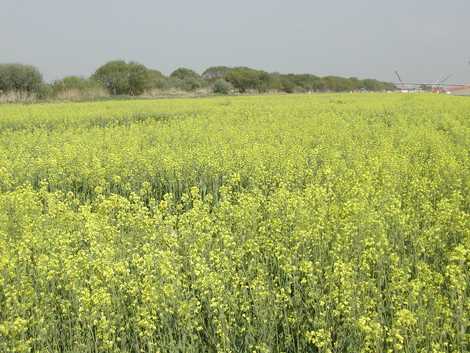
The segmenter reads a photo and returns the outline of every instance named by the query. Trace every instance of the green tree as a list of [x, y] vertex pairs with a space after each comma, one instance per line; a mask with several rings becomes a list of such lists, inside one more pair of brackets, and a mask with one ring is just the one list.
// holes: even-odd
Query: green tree
[[224, 66], [215, 66], [207, 69], [202, 73], [202, 78], [209, 81], [214, 81], [218, 79], [224, 79], [227, 74], [232, 70], [230, 67]]
[[349, 91], [353, 89], [353, 86], [351, 82], [346, 78], [335, 76], [327, 76], [322, 78], [326, 90], [336, 92]]
[[362, 88], [362, 81], [355, 77], [350, 77], [349, 80], [350, 86], [352, 90], [358, 90]]
[[107, 88], [112, 95], [131, 95], [133, 96], [141, 94], [150, 86], [150, 79], [149, 70], [144, 65], [134, 62], [126, 63], [123, 59], [109, 62], [97, 69], [95, 73], [92, 77], [103, 84], [105, 88]]
[[148, 72], [148, 77], [149, 81], [148, 84], [148, 88], [153, 89], [159, 89], [161, 90], [168, 89], [170, 84], [168, 78], [159, 71], [157, 70], [149, 69]]
[[19, 91], [21, 92], [36, 93], [40, 90], [43, 84], [43, 79], [41, 74], [38, 69], [30, 65], [16, 64], [0, 64], [0, 92]]
[[265, 92], [270, 88], [271, 80], [269, 73], [265, 72], [266, 71], [257, 70], [245, 67], [238, 67], [231, 70], [226, 74], [225, 79], [233, 85], [237, 89], [242, 93], [246, 92], [248, 90], [256, 90], [259, 92]]
[[174, 86], [180, 89], [187, 91], [193, 91], [202, 87], [206, 84], [205, 83], [200, 75], [194, 71], [190, 69], [186, 68], [178, 68], [170, 74], [170, 78], [171, 78]]
[[148, 70], [144, 65], [132, 62], [128, 64], [129, 70], [129, 94], [133, 96], [142, 94], [149, 86], [150, 82]]
[[199, 74], [192, 70], [187, 68], [178, 68], [170, 74], [170, 77], [182, 80], [189, 78], [198, 79], [202, 78], [201, 77]]

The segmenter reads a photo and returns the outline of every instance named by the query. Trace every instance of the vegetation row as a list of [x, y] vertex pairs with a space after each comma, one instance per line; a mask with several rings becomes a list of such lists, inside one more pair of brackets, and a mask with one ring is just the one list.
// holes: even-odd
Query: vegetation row
[[168, 76], [163, 75], [160, 71], [148, 68], [141, 64], [118, 60], [109, 62], [98, 68], [94, 74], [89, 78], [70, 76], [51, 83], [44, 83], [40, 72], [32, 66], [17, 64], [0, 64], [0, 101], [48, 100], [55, 99], [69, 100], [78, 99], [84, 100], [112, 96], [137, 96], [180, 95], [185, 93], [200, 94], [220, 94], [282, 92], [288, 93], [315, 92], [370, 91], [383, 91], [396, 89], [392, 84], [370, 79], [345, 78], [333, 76], [321, 77], [309, 74], [288, 74], [270, 73], [245, 67], [227, 67], [221, 66], [208, 68], [201, 75], [188, 68], [178, 68]]

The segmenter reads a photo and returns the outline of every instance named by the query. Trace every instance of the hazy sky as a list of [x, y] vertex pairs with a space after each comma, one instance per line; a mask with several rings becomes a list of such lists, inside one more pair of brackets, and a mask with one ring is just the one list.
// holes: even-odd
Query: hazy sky
[[395, 81], [394, 70], [398, 68], [405, 81], [435, 81], [442, 75], [453, 74], [451, 82], [470, 82], [470, 0], [332, 0], [326, 1], [308, 0], [231, 0], [164, 1], [154, 0], [0, 0], [0, 62], [18, 62], [36, 65], [49, 81], [67, 75], [88, 75], [106, 61], [119, 58], [137, 61], [168, 74], [177, 67], [186, 66], [199, 72], [212, 65], [244, 65], [271, 71], [366, 77]]

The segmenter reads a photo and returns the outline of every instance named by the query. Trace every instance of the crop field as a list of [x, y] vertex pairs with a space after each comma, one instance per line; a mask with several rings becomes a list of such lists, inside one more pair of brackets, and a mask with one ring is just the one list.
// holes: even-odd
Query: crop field
[[463, 97], [387, 94], [324, 94], [190, 99], [142, 100], [16, 105], [0, 105], [0, 352], [5, 353], [255, 352], [382, 353], [461, 353], [470, 351], [470, 100]]

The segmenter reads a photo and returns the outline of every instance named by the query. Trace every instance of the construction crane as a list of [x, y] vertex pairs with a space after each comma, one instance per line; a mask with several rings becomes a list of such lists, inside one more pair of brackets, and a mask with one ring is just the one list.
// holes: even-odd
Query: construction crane
[[[454, 88], [464, 87], [468, 87], [470, 84], [454, 83], [450, 84], [446, 83], [453, 75], [444, 76], [440, 79], [434, 82], [404, 82], [401, 77], [398, 71], [393, 71], [398, 79], [399, 83], [395, 83], [396, 86], [401, 88], [402, 92], [408, 92], [411, 90], [406, 87], [417, 87], [428, 86], [432, 88], [433, 90], [439, 88], [441, 89], [449, 87]], [[413, 91], [416, 89], [412, 89]]]
[[447, 76], [448, 77], [444, 76], [443, 76], [437, 80], [435, 82], [433, 85], [434, 86], [436, 86], [440, 84], [441, 83], [445, 82], [451, 75]]
[[[420, 88], [426, 90], [431, 87], [432, 92], [441, 93], [446, 93], [450, 94], [457, 91], [466, 90], [470, 89], [470, 84], [456, 83], [446, 83], [453, 75], [451, 74], [443, 76], [434, 82], [404, 82], [398, 70], [395, 70], [394, 73], [398, 79], [398, 83], [394, 83], [396, 87], [400, 88], [401, 92], [406, 93], [413, 91], [419, 91]], [[470, 65], [470, 57], [466, 60], [466, 64]]]
[[401, 84], [401, 91], [403, 92], [407, 92], [407, 90], [405, 88], [405, 84], [404, 84], [398, 71], [396, 69], [395, 71], [395, 75], [396, 75], [398, 79]]
[[454, 75], [450, 74], [446, 76], [444, 76], [435, 83], [432, 87], [432, 92], [437, 93], [443, 93], [447, 91], [443, 88], [444, 83], [450, 79], [450, 78]]

